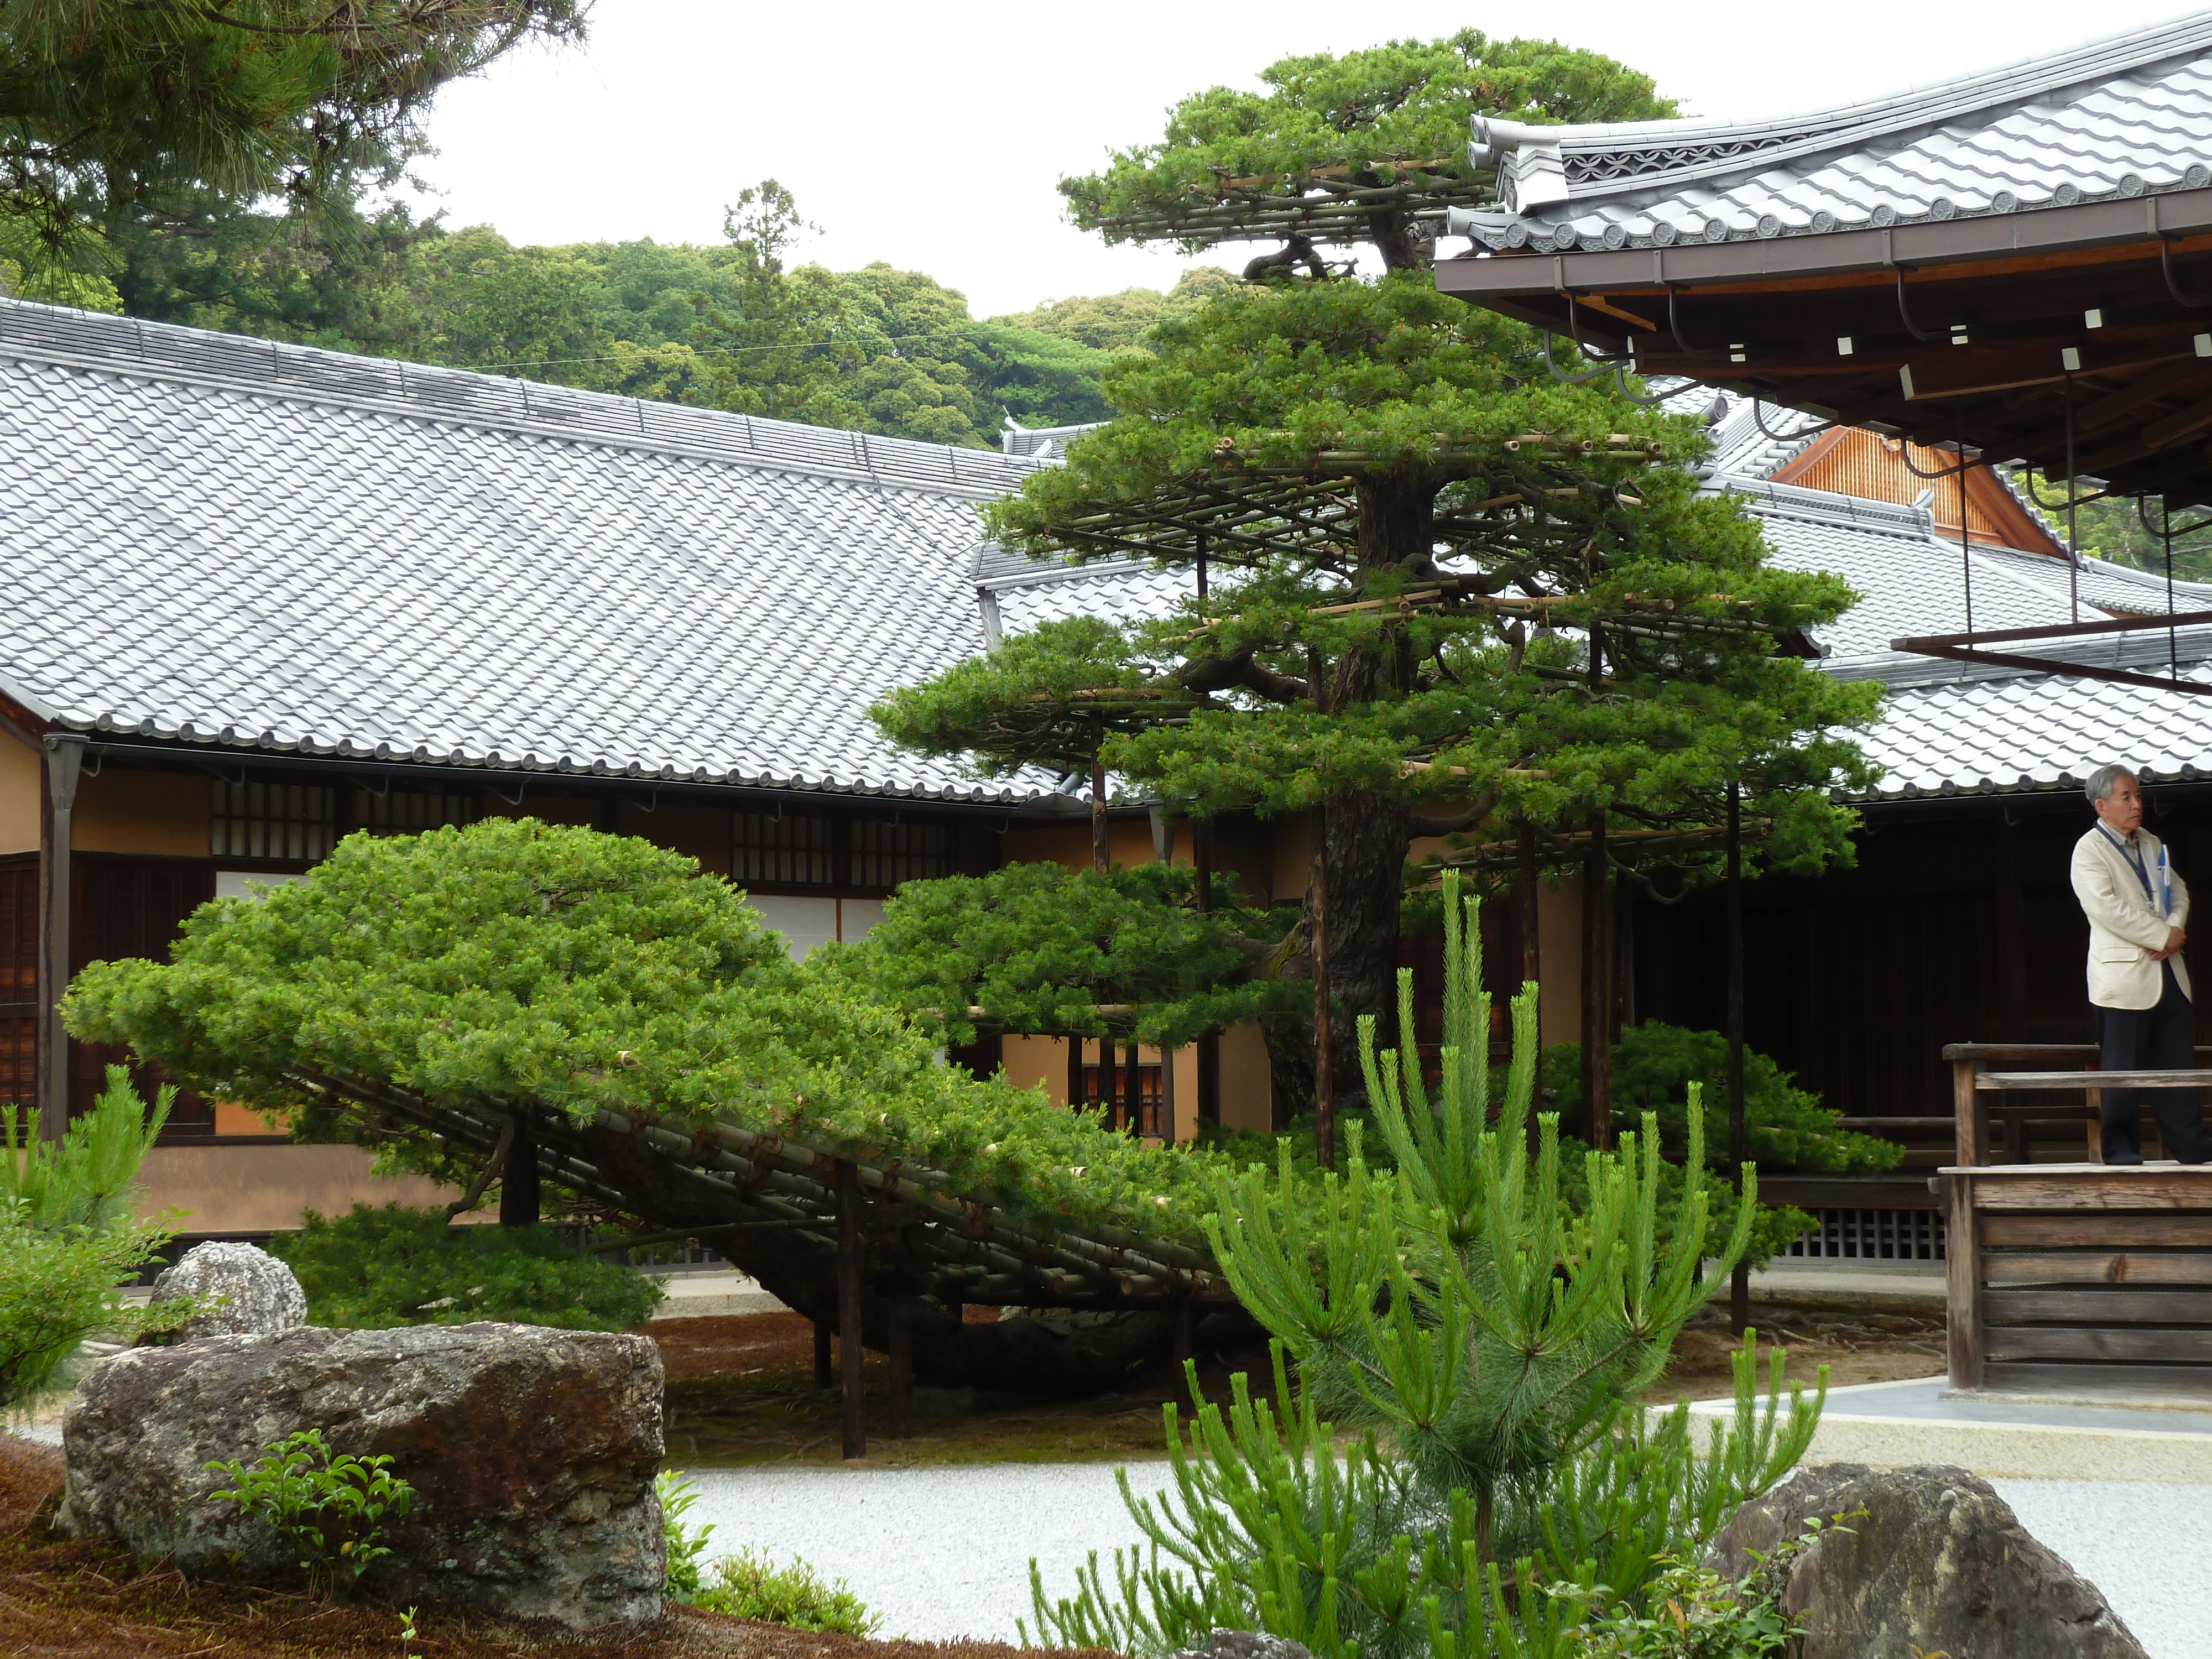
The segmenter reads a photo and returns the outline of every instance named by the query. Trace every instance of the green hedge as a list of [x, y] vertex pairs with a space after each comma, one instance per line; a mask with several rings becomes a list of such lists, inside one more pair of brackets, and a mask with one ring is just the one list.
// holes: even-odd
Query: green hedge
[[325, 1218], [309, 1212], [304, 1229], [272, 1238], [270, 1249], [292, 1267], [307, 1298], [311, 1324], [356, 1329], [493, 1320], [574, 1329], [621, 1330], [645, 1322], [662, 1299], [663, 1287], [655, 1279], [580, 1250], [549, 1226], [449, 1225], [443, 1212], [392, 1204], [379, 1208], [359, 1203], [344, 1218]]

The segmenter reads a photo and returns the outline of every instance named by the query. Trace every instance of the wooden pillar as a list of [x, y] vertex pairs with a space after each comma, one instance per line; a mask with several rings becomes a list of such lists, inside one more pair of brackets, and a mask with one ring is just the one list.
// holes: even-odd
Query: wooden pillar
[[1608, 950], [1613, 991], [1613, 1006], [1609, 1028], [1610, 1039], [1617, 1042], [1621, 1030], [1636, 1024], [1635, 973], [1635, 891], [1625, 872], [1615, 876]]
[[1171, 1362], [1179, 1375], [1194, 1352], [1195, 1310], [1191, 1296], [1187, 1291], [1176, 1297], [1173, 1306], [1173, 1326]]
[[857, 1169], [849, 1160], [836, 1159], [833, 1176], [838, 1224], [837, 1272], [839, 1341], [842, 1389], [842, 1455], [848, 1460], [866, 1456], [862, 1301], [865, 1255], [860, 1224], [860, 1199]]
[[[1741, 786], [1731, 779], [1727, 796], [1726, 843], [1726, 957], [1725, 1011], [1727, 1042], [1727, 1125], [1729, 1170], [1740, 1195], [1742, 1190], [1742, 1171], [1747, 1152], [1744, 1092], [1745, 952], [1742, 896]], [[1749, 1266], [1739, 1260], [1732, 1272], [1729, 1297], [1732, 1329], [1740, 1336], [1748, 1323]]]
[[1177, 1101], [1176, 1049], [1164, 1045], [1160, 1048], [1161, 1085], [1158, 1119], [1158, 1132], [1164, 1144], [1174, 1144], [1177, 1138]]
[[828, 1322], [818, 1320], [812, 1322], [814, 1370], [814, 1386], [818, 1391], [827, 1392], [832, 1385], [831, 1328]]
[[1083, 1038], [1072, 1035], [1067, 1040], [1067, 1068], [1066, 1085], [1067, 1103], [1071, 1110], [1080, 1109], [1084, 1103], [1085, 1091], [1084, 1074]]
[[514, 1133], [501, 1174], [499, 1223], [503, 1227], [518, 1228], [536, 1225], [541, 1214], [540, 1172], [533, 1113], [519, 1106], [510, 1113]]
[[[1196, 1111], [1199, 1121], [1218, 1124], [1220, 1121], [1220, 1055], [1218, 1035], [1209, 1033], [1197, 1039]], [[1214, 906], [1212, 886], [1214, 866], [1213, 825], [1209, 818], [1193, 818], [1192, 831], [1196, 907], [1200, 915], [1212, 915]]]
[[902, 1288], [891, 1297], [888, 1325], [888, 1351], [890, 1377], [889, 1437], [895, 1441], [908, 1438], [911, 1431], [914, 1372], [913, 1363], [912, 1319], [915, 1297], [912, 1292]]
[[1585, 855], [1582, 902], [1583, 959], [1583, 1032], [1582, 1079], [1588, 1113], [1589, 1144], [1601, 1151], [1612, 1145], [1609, 1101], [1610, 971], [1607, 951], [1610, 902], [1607, 862], [1605, 848], [1606, 819], [1603, 811], [1595, 811], [1587, 819], [1588, 848]]
[[1310, 886], [1311, 910], [1311, 948], [1314, 990], [1315, 1127], [1318, 1165], [1324, 1170], [1334, 1170], [1334, 1099], [1328, 962], [1325, 809], [1317, 805], [1313, 813], [1313, 840]]
[[1518, 884], [1516, 897], [1520, 934], [1520, 983], [1540, 983], [1540, 866], [1535, 827], [1523, 818], [1520, 823], [1517, 839]]
[[69, 1115], [70, 1073], [68, 1039], [59, 1010], [70, 976], [72, 887], [71, 866], [73, 809], [87, 739], [73, 734], [51, 734], [43, 743], [39, 936], [37, 980], [40, 1014], [36, 1035], [37, 1099], [44, 1139], [58, 1142], [64, 1138]]
[[1133, 1136], [1142, 1133], [1142, 1095], [1139, 1045], [1133, 1040], [1124, 1045], [1122, 1053], [1121, 1103], [1124, 1131]]
[[1973, 1176], [1966, 1173], [1938, 1177], [1946, 1188], [1947, 1353], [1949, 1387], [1960, 1390], [1979, 1389], [1983, 1382], [1981, 1267], [1973, 1204]]

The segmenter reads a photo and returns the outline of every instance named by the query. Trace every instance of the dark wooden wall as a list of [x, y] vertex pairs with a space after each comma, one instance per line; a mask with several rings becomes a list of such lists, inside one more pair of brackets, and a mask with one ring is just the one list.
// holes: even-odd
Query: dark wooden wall
[[[1873, 810], [1857, 841], [1857, 865], [1809, 879], [1770, 878], [1746, 887], [1747, 1039], [1849, 1118], [1949, 1117], [1952, 1097], [1941, 1048], [1956, 1041], [2089, 1042], [2094, 1033], [2083, 983], [2087, 928], [2068, 880], [2071, 848], [2094, 820], [2086, 802], [2077, 798], [2000, 802], [1985, 799]], [[1635, 927], [1638, 1017], [1717, 1030], [1724, 1023], [1724, 931], [1719, 892], [1712, 889], [1677, 905], [1640, 904]], [[2178, 870], [2212, 903], [2212, 791], [2154, 791], [2149, 826], [2169, 843]], [[1938, 1141], [1909, 1133], [1899, 1138], [1925, 1143], [1912, 1165], [1933, 1164]], [[2191, 947], [2192, 969], [2212, 972], [2212, 953]], [[2199, 1000], [2199, 1041], [2211, 1029]]]

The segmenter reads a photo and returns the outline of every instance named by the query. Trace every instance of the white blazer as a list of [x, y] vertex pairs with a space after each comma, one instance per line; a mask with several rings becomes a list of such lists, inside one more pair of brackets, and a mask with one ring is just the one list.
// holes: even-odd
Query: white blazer
[[[2179, 872], [2168, 870], [2172, 908], [2169, 917], [2160, 915], [2160, 840], [2147, 829], [2138, 829], [2135, 840], [2152, 889], [2148, 897], [2133, 863], [2100, 822], [2080, 839], [2071, 857], [2070, 878], [2090, 927], [2087, 969], [2087, 994], [2092, 1005], [2118, 1009], [2148, 1009], [2159, 1003], [2163, 977], [2150, 952], [2164, 948], [2171, 927], [2185, 927], [2189, 907], [2189, 892]], [[2185, 963], [2179, 954], [2172, 961], [2179, 987], [2185, 994], [2193, 994]]]

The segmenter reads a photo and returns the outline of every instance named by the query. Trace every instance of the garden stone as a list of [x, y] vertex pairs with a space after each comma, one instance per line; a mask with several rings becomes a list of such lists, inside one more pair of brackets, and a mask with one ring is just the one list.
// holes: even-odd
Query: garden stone
[[392, 1472], [416, 1487], [413, 1512], [387, 1530], [392, 1556], [369, 1571], [363, 1588], [398, 1602], [441, 1601], [584, 1626], [658, 1617], [665, 1570], [661, 1518], [653, 1482], [662, 1454], [660, 1357], [649, 1338], [479, 1322], [360, 1332], [307, 1328], [127, 1350], [92, 1370], [67, 1407], [63, 1425], [68, 1476], [57, 1524], [77, 1536], [111, 1535], [143, 1557], [171, 1557], [183, 1571], [289, 1577], [295, 1555], [267, 1526], [210, 1493], [231, 1483], [208, 1462], [256, 1460], [269, 1444], [298, 1431], [319, 1429], [335, 1452], [392, 1456]]
[[1204, 1650], [1181, 1650], [1170, 1659], [1314, 1659], [1310, 1650], [1299, 1643], [1267, 1633], [1222, 1630], [1212, 1632], [1210, 1648]]
[[307, 1303], [301, 1288], [289, 1265], [258, 1248], [241, 1243], [209, 1242], [196, 1245], [156, 1278], [150, 1299], [154, 1306], [190, 1297], [210, 1305], [180, 1328], [170, 1340], [186, 1341], [219, 1335], [270, 1334], [306, 1325]]
[[1802, 1659], [1857, 1659], [1919, 1650], [1958, 1659], [2146, 1659], [2145, 1650], [2096, 1589], [2021, 1527], [2008, 1506], [1985, 1481], [1956, 1468], [1932, 1467], [1886, 1469], [1840, 1463], [1802, 1470], [1790, 1481], [1740, 1507], [1713, 1545], [1710, 1564], [1729, 1579], [1741, 1578], [1758, 1566], [1754, 1558], [1802, 1535], [1806, 1521], [1844, 1516], [1786, 1563], [1782, 1610], [1806, 1632], [1794, 1652]]

